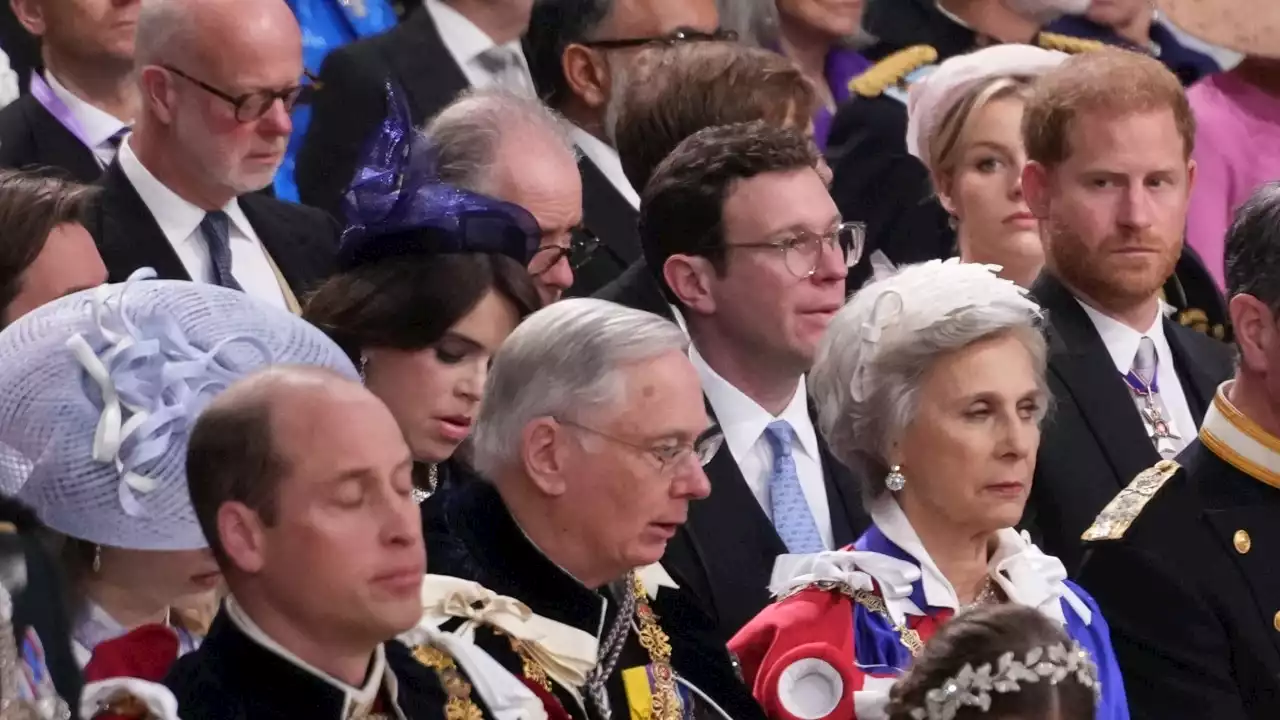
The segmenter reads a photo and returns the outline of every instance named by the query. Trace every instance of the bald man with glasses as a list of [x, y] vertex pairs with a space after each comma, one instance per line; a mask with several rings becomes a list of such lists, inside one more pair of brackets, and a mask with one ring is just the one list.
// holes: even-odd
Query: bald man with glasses
[[330, 273], [341, 227], [322, 211], [276, 201], [258, 192], [269, 186], [282, 161], [292, 128], [289, 112], [311, 85], [303, 69], [301, 32], [290, 8], [281, 0], [168, 0], [142, 4], [136, 40], [137, 81], [143, 101], [134, 128], [101, 181], [103, 193], [86, 224], [98, 245], [112, 281], [121, 281], [139, 267], [154, 267], [161, 278], [207, 282], [243, 291], [272, 305], [299, 312], [299, 298]]

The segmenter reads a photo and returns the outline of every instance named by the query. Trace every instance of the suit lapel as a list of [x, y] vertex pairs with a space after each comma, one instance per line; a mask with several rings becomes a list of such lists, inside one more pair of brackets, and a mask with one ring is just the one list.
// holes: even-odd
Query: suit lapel
[[99, 181], [102, 191], [95, 213], [95, 227], [90, 227], [109, 272], [109, 282], [123, 282], [134, 271], [143, 267], [152, 267], [160, 279], [191, 280], [189, 273], [140, 196], [118, 164], [114, 162]]
[[584, 157], [579, 163], [583, 179], [583, 203], [585, 224], [602, 240], [602, 247], [591, 264], [609, 265], [614, 278], [642, 256], [637, 229], [638, 212], [616, 189], [605, 174], [597, 168], [589, 158]]
[[1113, 470], [1113, 480], [1119, 488], [1124, 486], [1138, 469], [1152, 465], [1160, 459], [1147, 435], [1131, 395], [1094, 326], [1076, 300], [1060, 282], [1045, 273], [1035, 285], [1032, 291], [1050, 315], [1050, 348], [1049, 369], [1063, 384]]
[[1202, 419], [1217, 389], [1217, 378], [1208, 370], [1217, 366], [1213, 360], [1203, 360], [1197, 356], [1195, 345], [1185, 334], [1194, 331], [1186, 329], [1166, 318], [1164, 322], [1166, 337], [1173, 353], [1177, 372], [1193, 414], [1198, 422]]
[[28, 107], [24, 108], [32, 130], [32, 140], [36, 148], [36, 155], [42, 164], [67, 170], [76, 181], [83, 183], [95, 183], [104, 173], [92, 151], [64, 126], [43, 106], [32, 97]]
[[470, 83], [442, 41], [429, 12], [416, 12], [390, 32], [397, 34], [396, 42], [387, 44], [385, 54], [388, 64], [393, 70], [393, 74], [406, 95], [415, 124], [420, 124], [430, 119], [429, 115], [446, 106], [460, 93], [470, 87]]
[[248, 195], [239, 197], [240, 206], [266, 251], [279, 269], [289, 287], [297, 293], [303, 292], [314, 274], [307, 271], [310, 266], [305, 240], [299, 228], [285, 221], [276, 213], [272, 212], [270, 206], [276, 201]]
[[860, 485], [856, 474], [837, 460], [831, 452], [824, 439], [819, 433], [818, 440], [829, 508], [833, 538], [833, 549], [838, 549], [853, 543], [871, 523], [862, 503]]

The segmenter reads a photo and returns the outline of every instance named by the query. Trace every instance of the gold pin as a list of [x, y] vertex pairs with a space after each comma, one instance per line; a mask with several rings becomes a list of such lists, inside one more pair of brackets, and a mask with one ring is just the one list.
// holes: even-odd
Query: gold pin
[[1280, 632], [1280, 612], [1277, 612], [1273, 619], [1273, 623], [1276, 630]]
[[1250, 535], [1244, 530], [1237, 530], [1233, 536], [1233, 544], [1236, 551], [1242, 555], [1247, 554], [1251, 549], [1252, 545]]

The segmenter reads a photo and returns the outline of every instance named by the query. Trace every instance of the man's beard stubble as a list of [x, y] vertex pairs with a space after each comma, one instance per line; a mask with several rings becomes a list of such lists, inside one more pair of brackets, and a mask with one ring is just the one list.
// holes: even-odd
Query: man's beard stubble
[[[1181, 252], [1181, 242], [1169, 244], [1151, 232], [1139, 233], [1127, 238], [1112, 235], [1107, 238], [1098, 250], [1088, 250], [1076, 231], [1061, 221], [1050, 219], [1041, 224], [1045, 239], [1045, 262], [1055, 276], [1076, 292], [1084, 295], [1105, 310], [1120, 312], [1149, 301], [1158, 294], [1174, 271]], [[1160, 250], [1146, 257], [1147, 261], [1140, 267], [1119, 266], [1123, 259], [1108, 255], [1113, 249], [1123, 245], [1130, 245]]]

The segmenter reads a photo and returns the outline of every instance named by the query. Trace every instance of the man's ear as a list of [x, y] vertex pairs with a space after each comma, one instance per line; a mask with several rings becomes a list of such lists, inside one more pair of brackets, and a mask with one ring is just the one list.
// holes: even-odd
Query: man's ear
[[1256, 373], [1267, 371], [1269, 356], [1277, 351], [1275, 345], [1279, 340], [1274, 315], [1260, 299], [1248, 294], [1241, 293], [1232, 297], [1228, 303], [1228, 309], [1235, 342], [1239, 349], [1239, 362], [1242, 367]]
[[172, 78], [165, 69], [155, 66], [147, 66], [140, 69], [140, 75], [142, 94], [142, 103], [149, 108], [161, 122], [168, 124], [172, 122], [175, 97]]
[[565, 470], [570, 460], [565, 443], [567, 439], [565, 427], [551, 417], [542, 417], [534, 420], [526, 425], [521, 435], [521, 460], [529, 477], [544, 495], [555, 497], [563, 495], [568, 487], [563, 479]]
[[596, 109], [604, 107], [608, 101], [610, 93], [609, 85], [610, 79], [607, 65], [599, 61], [596, 51], [580, 44], [569, 44], [562, 53], [562, 71], [566, 82], [571, 92], [590, 108]]
[[1024, 197], [1029, 209], [1035, 217], [1041, 220], [1049, 219], [1049, 185], [1051, 181], [1048, 169], [1037, 161], [1028, 161], [1022, 171], [1022, 185]]
[[225, 502], [218, 510], [216, 516], [216, 526], [219, 540], [225, 554], [235, 568], [245, 573], [253, 574], [261, 571], [266, 564], [266, 547], [265, 528], [258, 513], [242, 503], [236, 502]]
[[11, 9], [18, 21], [27, 32], [38, 38], [45, 34], [47, 25], [43, 10], [42, 0], [10, 0]]
[[706, 257], [678, 254], [669, 257], [663, 265], [663, 277], [668, 287], [684, 306], [695, 313], [704, 315], [715, 313], [715, 300], [711, 290], [716, 275], [715, 269]]

